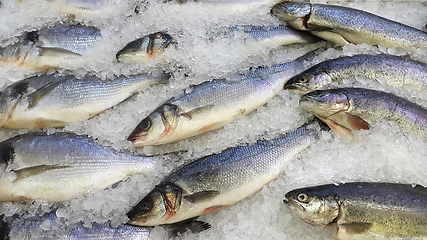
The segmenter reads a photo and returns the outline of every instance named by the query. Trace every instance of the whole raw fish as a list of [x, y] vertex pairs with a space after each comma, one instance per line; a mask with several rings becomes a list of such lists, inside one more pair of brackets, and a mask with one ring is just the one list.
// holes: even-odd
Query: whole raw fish
[[314, 124], [302, 126], [294, 131], [270, 140], [260, 140], [256, 143], [230, 148], [220, 153], [205, 157], [182, 167], [169, 175], [160, 183], [128, 213], [130, 224], [142, 226], [152, 226], [177, 222], [226, 208], [254, 193], [276, 178], [279, 174], [297, 154], [312, 144], [317, 138], [319, 131]]
[[337, 230], [335, 238], [338, 239], [427, 239], [427, 189], [419, 185], [414, 187], [410, 185], [391, 183], [379, 183], [356, 182], [337, 185], [332, 184], [298, 189], [288, 192], [285, 196], [284, 202], [294, 213], [307, 222], [314, 225], [327, 226], [332, 224], [336, 225]]
[[300, 100], [300, 106], [321, 119], [328, 124], [330, 128], [339, 134], [348, 135], [350, 130], [369, 129], [373, 122], [378, 119], [383, 119], [395, 122], [402, 130], [415, 134], [427, 140], [427, 110], [422, 107], [407, 100], [389, 93], [374, 90], [359, 88], [341, 88], [339, 89], [319, 90], [303, 95]]
[[345, 7], [329, 5], [304, 3], [283, 2], [275, 5], [271, 10], [272, 14], [292, 27], [299, 30], [309, 31], [313, 34], [326, 40], [331, 41], [339, 45], [344, 45], [349, 43], [358, 44], [365, 43], [373, 45], [381, 45], [387, 47], [399, 47], [412, 51], [418, 48], [427, 49], [427, 33], [417, 29], [381, 17], [364, 11]]
[[149, 61], [155, 58], [160, 58], [168, 46], [172, 43], [173, 39], [169, 34], [161, 32], [157, 32], [135, 40], [129, 43], [122, 49], [116, 54], [116, 59], [119, 61], [131, 62], [142, 63]]
[[267, 7], [272, 6], [281, 0], [193, 0], [195, 1], [189, 0], [165, 0], [165, 2], [176, 2], [182, 4], [189, 2], [196, 2], [201, 5], [213, 9], [223, 10], [230, 13], [243, 13], [251, 11], [258, 10], [263, 7]]
[[53, 67], [57, 67], [63, 64], [72, 64], [72, 61], [88, 52], [94, 47], [96, 39], [101, 37], [101, 33], [98, 28], [89, 26], [77, 25], [58, 24], [54, 26], [43, 28], [37, 31], [28, 32], [22, 35], [16, 43], [0, 48], [0, 62], [8, 64], [13, 63], [18, 66], [22, 67], [46, 70]]
[[101, 14], [112, 13], [115, 9], [117, 12], [117, 5], [121, 2], [118, 0], [48, 0], [51, 7], [65, 13], [72, 14], [89, 14], [93, 15], [95, 13]]
[[64, 76], [47, 75], [25, 79], [15, 83], [0, 92], [0, 127], [7, 128], [55, 127], [62, 127], [69, 123], [88, 119], [118, 104], [136, 94], [140, 90], [152, 85], [167, 81], [168, 76], [149, 76], [145, 74], [140, 74], [127, 77], [123, 76], [119, 77], [114, 80], [104, 81], [95, 77], [87, 77], [79, 79], [72, 75]]
[[[43, 216], [39, 216], [22, 218], [22, 217], [13, 219], [5, 218], [0, 224], [0, 240], [51, 240], [49, 239], [66, 240], [76, 239], [85, 240], [161, 240], [159, 239], [149, 235], [154, 227], [140, 227], [129, 225], [120, 225], [116, 227], [112, 227], [109, 223], [92, 223], [92, 227], [85, 227], [83, 223], [79, 223], [75, 226], [60, 223], [56, 215], [53, 210], [52, 212]], [[189, 230], [194, 233], [200, 232], [210, 228], [209, 224], [198, 221], [187, 222], [164, 226], [165, 230], [165, 237], [171, 238], [177, 236], [178, 233], [183, 233]]]
[[285, 82], [296, 73], [300, 72], [304, 69], [303, 62], [314, 54], [310, 53], [294, 61], [274, 66], [269, 68], [251, 72], [247, 76], [243, 76], [235, 81], [229, 81], [223, 79], [208, 81], [189, 88], [182, 96], [176, 98], [172, 98], [153, 111], [149, 116], [142, 120], [128, 138], [137, 147], [169, 143], [218, 129], [242, 116], [247, 114], [253, 111], [260, 106], [264, 105], [268, 100], [272, 98], [282, 89]]
[[313, 66], [299, 74], [293, 77], [286, 83], [284, 88], [303, 94], [316, 90], [328, 88], [328, 85], [333, 82], [342, 82], [343, 79], [359, 76], [363, 76], [377, 80], [393, 87], [406, 88], [419, 90], [423, 90], [427, 89], [427, 64], [422, 62], [392, 55], [381, 54], [377, 55], [363, 55], [358, 55], [342, 57], [325, 61]]
[[97, 190], [105, 188], [133, 174], [151, 172], [157, 158], [133, 155], [100, 145], [87, 137], [69, 133], [57, 133], [50, 135], [41, 132], [20, 135], [0, 143], [0, 201], [20, 201], [28, 199], [38, 199], [52, 201], [67, 201]]

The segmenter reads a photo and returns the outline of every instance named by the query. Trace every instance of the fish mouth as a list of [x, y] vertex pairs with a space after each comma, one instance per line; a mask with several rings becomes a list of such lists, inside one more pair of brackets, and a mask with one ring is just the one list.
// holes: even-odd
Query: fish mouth
[[139, 226], [143, 226], [148, 220], [147, 218], [139, 218], [141, 219], [132, 220], [132, 219], [128, 221], [128, 224]]
[[291, 208], [297, 209], [303, 212], [304, 211], [306, 210], [302, 207], [304, 206], [302, 206], [295, 201], [294, 201], [291, 199], [287, 200], [289, 199], [284, 199], [283, 202], [289, 206]]

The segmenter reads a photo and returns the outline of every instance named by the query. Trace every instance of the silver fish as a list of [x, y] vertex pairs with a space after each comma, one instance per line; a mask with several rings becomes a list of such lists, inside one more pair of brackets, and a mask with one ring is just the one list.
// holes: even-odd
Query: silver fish
[[427, 49], [427, 33], [417, 29], [381, 17], [364, 11], [345, 7], [329, 5], [302, 3], [283, 2], [275, 5], [271, 10], [272, 14], [295, 29], [307, 31], [326, 40], [331, 41], [339, 45], [344, 45], [350, 43], [358, 44], [365, 43], [373, 45], [381, 45], [387, 47], [400, 47], [412, 51], [418, 48]]
[[7, 128], [55, 127], [62, 127], [69, 123], [88, 119], [118, 104], [134, 95], [139, 91], [149, 86], [167, 81], [168, 77], [167, 75], [155, 77], [142, 74], [127, 77], [123, 76], [119, 77], [114, 80], [104, 81], [95, 77], [87, 77], [79, 79], [72, 75], [64, 76], [47, 75], [25, 79], [15, 83], [0, 92], [0, 127]]
[[103, 14], [114, 11], [114, 9], [117, 9], [117, 5], [121, 2], [118, 0], [48, 0], [51, 7], [65, 13], [72, 14], [77, 14], [86, 13], [91, 14], [96, 13], [103, 13]]
[[176, 2], [182, 4], [189, 2], [198, 2], [196, 3], [207, 7], [226, 11], [230, 13], [242, 13], [257, 10], [262, 7], [272, 6], [281, 0], [193, 0], [195, 1], [189, 0], [164, 0], [164, 2]]
[[270, 140], [260, 140], [256, 143], [230, 148], [218, 154], [202, 158], [182, 167], [170, 174], [133, 208], [128, 214], [130, 224], [142, 226], [152, 226], [173, 223], [226, 208], [254, 193], [276, 178], [279, 174], [297, 154], [312, 144], [317, 138], [319, 131], [314, 124], [302, 126], [294, 131]]
[[299, 74], [293, 77], [286, 83], [284, 88], [303, 94], [316, 90], [327, 88], [330, 83], [335, 82], [340, 82], [344, 79], [359, 76], [365, 76], [383, 82], [387, 85], [395, 87], [423, 90], [427, 89], [427, 64], [422, 62], [388, 54], [370, 55], [363, 54], [358, 55], [342, 57], [325, 61], [313, 66]]
[[338, 89], [319, 90], [303, 95], [300, 100], [300, 106], [321, 119], [328, 124], [330, 128], [340, 135], [349, 135], [351, 130], [368, 129], [373, 122], [378, 119], [383, 119], [395, 122], [401, 129], [427, 139], [427, 110], [422, 107], [407, 100], [389, 93], [374, 90], [359, 88], [342, 88]]
[[414, 187], [410, 185], [391, 183], [377, 183], [356, 182], [337, 185], [332, 184], [298, 189], [288, 192], [285, 196], [284, 202], [294, 213], [307, 222], [314, 225], [325, 226], [333, 224], [337, 229], [334, 239], [427, 239], [427, 189], [421, 186]]
[[291, 62], [273, 66], [269, 68], [254, 71], [234, 81], [230, 81], [223, 79], [208, 81], [189, 88], [182, 96], [176, 98], [172, 98], [153, 111], [149, 116], [142, 120], [128, 138], [137, 147], [169, 143], [218, 129], [242, 116], [247, 114], [253, 111], [260, 106], [264, 105], [268, 100], [272, 98], [282, 89], [285, 82], [293, 75], [300, 72], [304, 69], [303, 61], [313, 56], [313, 52], [310, 53]]
[[38, 199], [58, 202], [70, 200], [91, 192], [105, 188], [133, 174], [151, 172], [155, 163], [156, 157], [148, 157], [133, 155], [123, 152], [119, 152], [111, 148], [105, 147], [96, 143], [87, 137], [69, 133], [57, 133], [50, 135], [43, 133], [29, 133], [6, 140], [0, 143], [0, 201], [20, 201], [28, 199]]
[[173, 42], [173, 38], [169, 34], [161, 32], [157, 32], [135, 40], [129, 43], [122, 49], [116, 54], [116, 59], [119, 61], [131, 62], [142, 63], [152, 60], [152, 59], [161, 57], [161, 56], [169, 45]]
[[[92, 223], [92, 227], [86, 227], [79, 223], [75, 226], [60, 223], [53, 210], [51, 213], [41, 216], [18, 218], [13, 219], [5, 218], [0, 224], [0, 240], [49, 240], [53, 239], [62, 240], [78, 239], [83, 240], [154, 240], [150, 234], [154, 227], [140, 227], [129, 225], [120, 225], [116, 227], [111, 227], [109, 223]], [[170, 225], [164, 226], [165, 230], [165, 237], [170, 238], [177, 236], [178, 233], [183, 233], [189, 230], [193, 233], [197, 233], [210, 228], [209, 224], [198, 221], [191, 221]]]
[[7, 64], [13, 63], [21, 67], [47, 70], [52, 67], [57, 67], [62, 63], [61, 60], [67, 60], [74, 59], [90, 51], [94, 46], [96, 39], [101, 37], [101, 33], [99, 29], [95, 27], [79, 25], [74, 25], [58, 24], [54, 26], [43, 28], [37, 31], [28, 32], [18, 38], [20, 39], [16, 43], [0, 48], [0, 62]]

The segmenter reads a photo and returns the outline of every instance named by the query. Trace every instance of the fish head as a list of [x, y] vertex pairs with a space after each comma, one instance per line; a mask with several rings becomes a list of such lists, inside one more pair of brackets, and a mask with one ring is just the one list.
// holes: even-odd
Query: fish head
[[151, 145], [156, 145], [160, 144], [167, 143], [168, 137], [172, 136], [174, 130], [178, 124], [179, 118], [179, 109], [175, 105], [165, 104], [156, 109], [156, 110], [138, 124], [137, 126], [127, 139], [127, 140], [132, 142], [135, 147], [139, 147]]
[[129, 224], [140, 226], [155, 226], [168, 223], [172, 223], [174, 222], [169, 220], [174, 217], [176, 213], [179, 209], [181, 204], [183, 189], [171, 183], [162, 183], [154, 188], [154, 190], [152, 191], [133, 208], [127, 215], [130, 219]]
[[0, 127], [2, 127], [8, 120], [13, 113], [20, 100], [27, 94], [28, 90], [28, 83], [24, 81], [21, 81], [14, 84], [13, 84], [2, 91], [0, 93]]
[[284, 203], [298, 216], [305, 221], [313, 225], [326, 225], [334, 221], [338, 217], [339, 213], [339, 204], [333, 197], [317, 195], [309, 190], [311, 188], [303, 188], [288, 192], [285, 196]]
[[300, 106], [309, 112], [319, 117], [329, 117], [337, 113], [349, 110], [351, 104], [349, 98], [344, 94], [334, 90], [330, 89], [331, 90], [317, 90], [306, 94], [301, 97], [300, 102]]
[[332, 79], [330, 75], [325, 72], [320, 70], [316, 70], [315, 72], [309, 71], [304, 72], [295, 76], [290, 79], [285, 83], [284, 88], [300, 94], [305, 94], [317, 90], [323, 89], [331, 83]]
[[116, 58], [118, 61], [137, 62], [146, 62], [163, 53], [168, 46], [172, 43], [173, 39], [169, 34], [161, 32], [157, 32], [143, 37], [139, 39], [133, 41], [129, 43], [122, 49], [116, 54]]
[[285, 22], [289, 25], [297, 29], [302, 30], [308, 30], [307, 23], [308, 18], [311, 12], [311, 5], [304, 3], [283, 2], [277, 4], [273, 6], [271, 10], [271, 14], [278, 18], [280, 20]]

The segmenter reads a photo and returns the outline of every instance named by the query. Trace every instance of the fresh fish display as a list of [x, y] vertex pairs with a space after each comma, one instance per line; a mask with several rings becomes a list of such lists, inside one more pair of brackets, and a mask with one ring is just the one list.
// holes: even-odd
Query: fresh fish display
[[77, 25], [58, 24], [54, 26], [43, 28], [37, 31], [28, 32], [22, 35], [16, 43], [0, 48], [0, 62], [8, 64], [12, 63], [18, 66], [22, 67], [38, 69], [48, 69], [53, 67], [57, 67], [61, 64], [66, 64], [90, 51], [94, 46], [96, 39], [101, 37], [101, 33], [98, 28], [89, 26]]
[[424, 108], [407, 100], [389, 93], [374, 90], [359, 88], [341, 88], [339, 89], [319, 90], [303, 95], [300, 100], [300, 106], [321, 119], [328, 124], [330, 128], [339, 134], [346, 135], [352, 130], [369, 129], [371, 124], [378, 119], [383, 119], [394, 122], [403, 130], [417, 135], [427, 140], [427, 110]]
[[284, 88], [303, 94], [316, 90], [325, 89], [333, 82], [342, 82], [343, 79], [359, 76], [363, 76], [375, 79], [388, 85], [394, 87], [406, 88], [419, 90], [423, 90], [427, 89], [427, 64], [422, 62], [402, 57], [387, 54], [371, 55], [362, 54], [358, 55], [342, 57], [325, 61], [313, 66], [299, 74], [293, 77], [286, 83]]
[[293, 75], [300, 72], [304, 69], [303, 61], [312, 56], [312, 52], [299, 58], [294, 61], [274, 66], [270, 68], [259, 71], [255, 71], [235, 81], [229, 81], [225, 79], [217, 79], [199, 84], [188, 89], [182, 96], [170, 99], [153, 111], [149, 116], [142, 120], [128, 138], [129, 141], [132, 141], [135, 147], [140, 147], [150, 145], [159, 145], [173, 142], [218, 129], [242, 116], [247, 114], [253, 111], [260, 106], [264, 105], [268, 100], [272, 98], [282, 89], [285, 82]]
[[417, 29], [381, 17], [364, 11], [340, 6], [317, 4], [303, 3], [283, 2], [275, 5], [271, 10], [272, 14], [288, 25], [296, 29], [307, 31], [326, 40], [333, 42], [339, 45], [344, 45], [349, 43], [358, 44], [365, 43], [373, 45], [379, 45], [387, 47], [399, 47], [412, 51], [418, 48], [427, 49], [427, 33]]
[[[29, 240], [48, 240], [52, 239], [63, 240], [77, 239], [96, 240], [121, 240], [125, 239], [130, 240], [154, 240], [150, 234], [153, 228], [154, 227], [140, 227], [129, 225], [120, 225], [116, 227], [112, 227], [109, 223], [92, 223], [92, 227], [86, 227], [81, 223], [79, 223], [73, 227], [65, 224], [61, 224], [56, 215], [54, 211], [42, 217], [38, 216], [26, 218], [18, 218], [10, 223], [7, 221], [0, 222], [0, 240], [20, 240], [24, 239]], [[178, 233], [183, 233], [189, 230], [194, 233], [200, 232], [210, 228], [210, 225], [206, 223], [198, 221], [187, 222], [164, 226], [166, 233], [164, 234], [171, 238], [177, 236]], [[52, 226], [59, 226], [60, 226], [59, 230], [53, 231], [51, 230]]]
[[100, 145], [86, 137], [70, 133], [57, 133], [49, 135], [40, 132], [20, 135], [0, 143], [0, 201], [20, 201], [28, 199], [38, 199], [58, 202], [70, 200], [91, 192], [105, 188], [133, 174], [151, 172], [157, 157], [148, 157], [133, 155]]
[[427, 239], [427, 190], [423, 187], [418, 185], [414, 187], [410, 185], [391, 183], [380, 183], [354, 182], [338, 185], [331, 184], [298, 189], [288, 192], [285, 196], [284, 202], [294, 213], [307, 222], [314, 225], [327, 226], [333, 224], [337, 226], [336, 239]]
[[7, 128], [55, 127], [62, 127], [69, 123], [88, 119], [118, 104], [134, 95], [139, 91], [149, 86], [167, 81], [168, 76], [149, 76], [145, 74], [140, 74], [127, 77], [123, 76], [119, 77], [114, 80], [104, 81], [95, 77], [87, 77], [79, 79], [71, 75], [62, 76], [50, 75], [46, 75], [25, 79], [15, 83], [0, 92], [0, 127]]
[[193, 0], [195, 1], [189, 0], [165, 0], [165, 2], [176, 2], [182, 4], [189, 2], [197, 2], [198, 4], [202, 4], [210, 8], [215, 8], [219, 9], [224, 10], [231, 13], [242, 13], [251, 11], [256, 10], [264, 6], [272, 6], [281, 1], [277, 0]]
[[159, 57], [163, 54], [167, 47], [173, 42], [173, 38], [169, 34], [161, 32], [157, 32], [135, 40], [129, 43], [122, 49], [116, 54], [116, 59], [119, 61], [143, 63]]
[[142, 226], [152, 226], [177, 222], [226, 208], [254, 193], [276, 178], [279, 174], [297, 154], [312, 144], [317, 138], [319, 131], [314, 124], [302, 126], [294, 131], [270, 140], [259, 140], [257, 143], [230, 148], [220, 153], [200, 159], [182, 167], [169, 175], [160, 183], [128, 213], [130, 224]]

